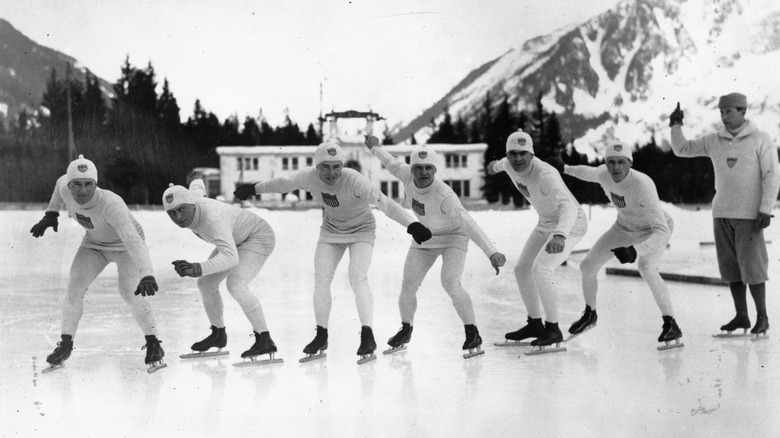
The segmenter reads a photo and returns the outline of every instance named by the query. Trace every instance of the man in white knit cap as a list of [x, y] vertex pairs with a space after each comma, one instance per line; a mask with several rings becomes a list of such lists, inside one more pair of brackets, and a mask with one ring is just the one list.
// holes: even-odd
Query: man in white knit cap
[[570, 327], [569, 332], [574, 336], [596, 325], [597, 317], [596, 311], [598, 284], [597, 275], [600, 268], [614, 255], [622, 263], [632, 263], [636, 260], [639, 273], [647, 283], [662, 314], [663, 326], [658, 341], [666, 344], [658, 349], [680, 347], [679, 338], [683, 335], [675, 320], [668, 289], [659, 272], [659, 264], [673, 230], [673, 220], [662, 208], [654, 182], [645, 174], [632, 169], [633, 160], [630, 146], [618, 140], [606, 142], [604, 154], [606, 164], [597, 167], [564, 165], [559, 159], [549, 160], [559, 171], [582, 180], [600, 184], [606, 195], [617, 209], [618, 213], [615, 224], [598, 239], [580, 264], [583, 291], [586, 307], [581, 318]]
[[110, 262], [117, 264], [119, 292], [124, 301], [129, 304], [133, 315], [145, 335], [146, 362], [149, 366], [149, 373], [166, 366], [163, 362], [164, 352], [156, 336], [157, 328], [149, 301], [144, 297], [153, 295], [158, 290], [142, 228], [132, 215], [122, 198], [110, 191], [97, 187], [98, 174], [94, 163], [80, 155], [78, 159], [70, 163], [66, 174], [58, 179], [43, 219], [30, 230], [35, 238], [42, 236], [48, 227], [58, 230], [59, 211], [65, 208], [86, 231], [84, 237], [71, 265], [68, 291], [64, 301], [62, 315], [62, 339], [52, 354], [47, 357], [47, 362], [51, 365], [47, 370], [57, 369], [69, 358], [73, 349], [73, 339], [83, 312], [83, 300], [89, 286]]
[[[259, 298], [249, 288], [249, 283], [258, 275], [274, 248], [275, 238], [273, 231], [267, 222], [257, 215], [239, 207], [205, 197], [206, 189], [201, 175], [196, 173], [188, 176], [189, 189], [182, 186], [171, 186], [162, 195], [163, 206], [173, 222], [180, 227], [190, 229], [197, 237], [216, 246], [208, 259], [201, 262], [190, 262], [186, 260], [173, 261], [174, 268], [180, 276], [197, 278], [197, 284], [210, 325], [211, 334], [191, 347], [194, 353], [181, 356], [187, 358], [224, 355], [228, 353], [220, 351], [227, 345], [227, 338], [223, 303], [219, 289], [220, 283], [224, 280], [229, 293], [238, 303], [252, 326], [256, 342], [240, 356], [251, 362], [261, 364], [281, 362], [274, 358], [277, 348], [271, 337]], [[256, 357], [269, 354], [269, 360], [256, 361]], [[206, 353], [212, 348], [217, 348], [216, 352]]]
[[373, 300], [367, 279], [367, 273], [372, 257], [376, 228], [375, 220], [371, 208], [372, 204], [406, 229], [416, 241], [422, 242], [430, 238], [430, 231], [414, 219], [409, 212], [383, 194], [366, 178], [354, 169], [344, 168], [344, 152], [336, 142], [324, 142], [315, 150], [314, 167], [299, 171], [288, 178], [280, 177], [255, 184], [245, 184], [238, 187], [234, 194], [240, 201], [264, 193], [285, 193], [298, 189], [308, 191], [323, 209], [323, 220], [315, 254], [315, 282], [313, 299], [317, 333], [313, 341], [304, 348], [305, 357], [300, 361], [307, 361], [323, 357], [328, 345], [328, 322], [332, 301], [330, 288], [335, 270], [347, 249], [350, 253], [349, 278], [355, 296], [361, 327], [361, 341], [357, 353], [360, 357], [359, 364], [375, 359], [374, 352], [376, 345], [372, 330], [373, 320]]
[[436, 151], [420, 145], [413, 150], [409, 164], [394, 157], [379, 146], [379, 140], [373, 136], [366, 136], [365, 144], [390, 172], [403, 183], [406, 197], [419, 221], [431, 230], [433, 237], [428, 241], [411, 243], [405, 262], [399, 304], [402, 326], [398, 333], [387, 341], [391, 348], [388, 353], [403, 350], [411, 338], [417, 305], [416, 294], [427, 273], [438, 258], [442, 258], [441, 282], [464, 326], [466, 338], [461, 350], [467, 350], [464, 359], [484, 353], [481, 349], [482, 340], [478, 328], [471, 298], [463, 288], [461, 282], [469, 241], [476, 243], [489, 259], [497, 275], [506, 260], [465, 209], [456, 195], [448, 185], [435, 177], [438, 163]]
[[751, 325], [747, 307], [746, 290], [748, 286], [756, 306], [756, 322], [751, 331], [756, 336], [766, 333], [769, 327], [766, 305], [765, 283], [768, 279], [768, 257], [763, 230], [769, 226], [778, 192], [779, 177], [777, 147], [768, 134], [758, 129], [754, 123], [746, 119], [747, 97], [740, 93], [730, 93], [719, 98], [718, 106], [723, 126], [717, 133], [709, 134], [694, 140], [687, 140], [682, 130], [684, 116], [679, 104], [670, 116], [671, 141], [674, 154], [681, 157], [694, 157], [705, 156], [710, 158], [714, 167], [716, 192], [712, 205], [714, 236], [721, 278], [729, 284], [737, 316], [720, 328], [729, 334], [736, 329], [747, 330]]
[[[588, 225], [584, 211], [555, 168], [535, 157], [532, 138], [525, 132], [519, 131], [511, 134], [506, 140], [506, 157], [488, 164], [487, 171], [490, 176], [505, 171], [516, 188], [531, 204], [539, 215], [539, 222], [526, 241], [519, 259], [514, 269], [516, 280], [528, 315], [526, 327], [504, 335], [509, 342], [496, 345], [515, 345], [519, 341], [530, 338], [536, 338], [530, 345], [542, 347], [563, 342], [563, 336], [559, 328], [556, 282], [553, 271], [564, 262], [587, 231]], [[542, 323], [542, 307], [546, 321]]]

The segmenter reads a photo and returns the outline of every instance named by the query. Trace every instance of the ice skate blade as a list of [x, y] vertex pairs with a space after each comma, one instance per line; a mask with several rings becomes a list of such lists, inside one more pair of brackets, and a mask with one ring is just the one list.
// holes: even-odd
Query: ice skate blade
[[680, 342], [678, 341], [680, 340], [675, 340], [675, 342], [671, 344], [671, 341], [667, 341], [665, 345], [659, 346], [656, 348], [660, 351], [663, 351], [680, 348], [684, 347], [684, 343]]
[[733, 338], [733, 339], [753, 337], [754, 335], [755, 334], [748, 333], [746, 328], [743, 333], [735, 333], [732, 331], [728, 332], [724, 331], [720, 333], [713, 334], [712, 337], [715, 338]]
[[212, 352], [194, 352], [187, 354], [183, 354], [178, 357], [185, 359], [200, 359], [217, 357], [229, 355], [229, 350], [222, 351], [220, 348], [218, 351]]
[[483, 355], [485, 352], [479, 347], [473, 349], [469, 349], [468, 353], [464, 354], [463, 355], [463, 359], [468, 359], [481, 355]]
[[[532, 350], [528, 351], [523, 354], [527, 355], [536, 355], [556, 353], [568, 351], [565, 347], [560, 347], [559, 343], [553, 348], [552, 345], [542, 346], [537, 346]], [[552, 348], [545, 348], [550, 347]], [[521, 357], [523, 356], [518, 356]]]
[[300, 359], [299, 358], [299, 363], [304, 363], [316, 360], [323, 359], [328, 356], [325, 352], [321, 352], [317, 354], [307, 354], [307, 356]]
[[147, 370], [147, 374], [151, 374], [155, 373], [163, 368], [167, 367], [167, 364], [163, 362], [156, 362], [158, 363], [154, 363], [150, 364], [148, 369]]
[[383, 351], [383, 354], [387, 355], [396, 353], [401, 352], [407, 350], [406, 344], [402, 344], [401, 346], [397, 347], [392, 347], [388, 349]]
[[769, 338], [769, 336], [767, 332], [762, 332], [764, 333], [756, 333], [752, 335], [751, 340], [751, 341], [755, 341], [768, 340]]
[[497, 342], [493, 344], [494, 346], [501, 347], [523, 347], [530, 346], [532, 341], [522, 341], [506, 340], [503, 342]]
[[361, 357], [357, 362], [358, 365], [360, 365], [373, 361], [377, 359], [377, 356], [373, 353], [366, 355], [361, 355]]
[[269, 365], [278, 364], [282, 364], [284, 361], [280, 358], [274, 358], [272, 353], [269, 359], [258, 360], [257, 357], [261, 355], [255, 356], [251, 356], [245, 357], [243, 361], [234, 363], [233, 364], [234, 367], [264, 366]]
[[575, 334], [571, 334], [566, 338], [565, 338], [563, 342], [567, 342], [577, 337], [586, 333], [596, 327], [597, 323], [595, 323], [589, 326], [579, 333]]
[[43, 374], [47, 374], [54, 371], [58, 370], [64, 367], [64, 365], [63, 364], [59, 364], [57, 365], [50, 365], [42, 370], [41, 373]]

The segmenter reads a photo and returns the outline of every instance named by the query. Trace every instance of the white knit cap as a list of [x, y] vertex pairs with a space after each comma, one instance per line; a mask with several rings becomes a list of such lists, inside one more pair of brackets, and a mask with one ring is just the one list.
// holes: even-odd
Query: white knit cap
[[67, 182], [69, 183], [73, 180], [82, 178], [95, 180], [96, 185], [98, 180], [97, 170], [93, 162], [83, 157], [84, 156], [80, 154], [78, 158], [70, 163], [67, 169]]
[[163, 205], [166, 212], [183, 204], [195, 204], [195, 196], [185, 187], [178, 185], [169, 184], [169, 188], [166, 189], [162, 197]]
[[510, 135], [507, 139], [506, 144], [506, 151], [509, 152], [510, 150], [525, 151], [534, 154], [533, 141], [530, 135], [526, 133], [521, 130], [518, 130]]
[[342, 149], [336, 142], [324, 142], [319, 145], [315, 151], [314, 162], [315, 167], [323, 162], [330, 161], [338, 161], [344, 164], [344, 154]]
[[437, 153], [433, 149], [423, 146], [418, 146], [414, 148], [410, 158], [410, 164], [413, 168], [416, 165], [422, 165], [429, 164], [437, 168], [438, 157]]
[[612, 140], [607, 143], [605, 149], [604, 155], [605, 159], [611, 157], [624, 157], [633, 162], [631, 147], [625, 143], [621, 141], [617, 140]]

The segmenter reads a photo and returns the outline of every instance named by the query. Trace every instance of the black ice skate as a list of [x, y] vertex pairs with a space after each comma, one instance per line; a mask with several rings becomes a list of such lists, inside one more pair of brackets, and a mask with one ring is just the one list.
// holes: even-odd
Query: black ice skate
[[464, 354], [462, 358], [467, 359], [484, 354], [484, 352], [481, 348], [482, 340], [481, 336], [479, 335], [478, 328], [474, 325], [465, 325], [465, 329], [466, 339], [463, 345], [462, 350], [468, 350], [468, 353]]
[[373, 334], [371, 327], [365, 326], [361, 326], [361, 342], [357, 352], [360, 357], [356, 364], [360, 365], [372, 361], [376, 359], [375, 351], [377, 346]]
[[596, 327], [598, 317], [595, 309], [591, 309], [587, 304], [585, 310], [580, 319], [571, 325], [569, 329], [570, 336], [565, 340], [568, 341], [577, 336], [595, 327]]
[[565, 347], [561, 347], [560, 344], [564, 341], [562, 333], [559, 328], [558, 323], [546, 322], [543, 334], [535, 340], [531, 342], [531, 346], [538, 347], [525, 353], [527, 355], [534, 355], [561, 352], [567, 351]]
[[767, 339], [769, 326], [767, 314], [763, 313], [764, 314], [758, 314], [757, 317], [755, 326], [752, 328], [751, 332], [754, 336], [753, 340]]
[[670, 316], [663, 316], [663, 321], [662, 332], [658, 338], [658, 342], [663, 342], [666, 344], [658, 347], [658, 351], [684, 347], [684, 344], [679, 341], [682, 336], [682, 333], [674, 318]]
[[65, 362], [71, 355], [73, 348], [72, 335], [62, 335], [62, 341], [57, 343], [57, 346], [51, 354], [47, 356], [47, 361], [50, 365], [42, 370], [43, 375], [63, 367]]
[[[225, 327], [218, 328], [212, 325], [210, 328], [212, 333], [209, 336], [202, 340], [193, 344], [191, 347], [193, 353], [180, 355], [180, 358], [186, 359], [195, 358], [203, 358], [223, 356], [228, 355], [230, 351], [221, 351], [227, 345], [227, 336], [225, 331]], [[214, 347], [216, 347], [218, 351], [207, 351]]]
[[302, 351], [307, 355], [299, 360], [301, 363], [323, 358], [327, 357], [325, 351], [328, 347], [328, 333], [327, 329], [320, 326], [316, 326], [317, 333], [314, 339]]
[[402, 323], [401, 329], [392, 337], [388, 340], [388, 344], [391, 348], [383, 352], [383, 354], [390, 354], [402, 351], [406, 349], [406, 345], [410, 342], [413, 329], [412, 325], [408, 323]]
[[531, 345], [531, 341], [524, 341], [524, 339], [533, 338], [538, 338], [544, 334], [544, 326], [541, 318], [531, 318], [530, 315], [527, 319], [527, 324], [523, 327], [516, 331], [505, 334], [505, 341], [501, 343], [494, 343], [495, 346], [503, 347], [526, 346]]
[[[741, 337], [745, 337], [752, 336], [748, 333], [748, 329], [750, 329], [751, 325], [748, 315], [746, 313], [738, 312], [734, 318], [728, 323], [720, 327], [721, 332], [712, 336], [718, 338]], [[743, 329], [743, 333], [733, 334], [738, 329]]]
[[[241, 357], [246, 360], [240, 362], [234, 363], [233, 366], [261, 365], [265, 365], [283, 363], [283, 359], [279, 358], [274, 358], [277, 348], [268, 331], [264, 331], [260, 333], [254, 332], [255, 340], [254, 344], [250, 348], [250, 349], [242, 353]], [[258, 360], [257, 358], [265, 354], [269, 354], [269, 359], [263, 360]]]
[[154, 335], [146, 336], [146, 344], [141, 348], [146, 350], [145, 363], [150, 367], [146, 370], [150, 374], [168, 366], [163, 362], [164, 352], [161, 346], [161, 342]]

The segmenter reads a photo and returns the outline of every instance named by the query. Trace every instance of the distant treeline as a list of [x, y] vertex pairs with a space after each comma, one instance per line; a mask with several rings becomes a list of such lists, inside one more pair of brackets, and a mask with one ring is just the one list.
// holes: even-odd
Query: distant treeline
[[219, 159], [215, 150], [216, 145], [315, 145], [321, 142], [320, 132], [310, 123], [304, 133], [288, 116], [280, 127], [271, 127], [262, 116], [256, 118], [246, 117], [242, 124], [234, 114], [221, 123], [214, 114], [205, 110], [199, 100], [195, 102], [193, 113], [184, 123], [180, 123], [180, 108], [167, 80], [163, 82], [161, 95], [156, 92], [158, 85], [152, 63], [143, 69], [134, 67], [126, 58], [119, 78], [113, 85], [113, 97], [107, 101], [96, 77], [88, 72], [83, 82], [71, 78], [69, 71], [62, 75], [52, 69], [38, 111], [20, 113], [11, 127], [0, 126], [0, 161], [3, 171], [0, 180], [5, 188], [0, 194], [0, 202], [47, 202], [57, 178], [64, 174], [69, 160], [68, 87], [70, 91], [72, 129], [76, 152], [92, 160], [98, 166], [101, 187], [114, 191], [131, 204], [161, 203], [160, 196], [170, 182], [182, 184], [189, 169], [196, 167], [219, 167]]
[[[535, 155], [542, 160], [556, 155], [569, 165], [603, 165], [603, 160], [589, 161], [587, 156], [580, 154], [570, 146], [571, 141], [564, 141], [556, 114], [545, 110], [541, 102], [541, 94], [537, 99], [534, 111], [514, 111], [505, 96], [498, 105], [492, 105], [493, 100], [488, 93], [478, 117], [468, 124], [459, 118], [453, 122], [451, 115], [446, 110], [441, 123], [430, 122], [433, 132], [429, 143], [486, 143], [485, 165], [506, 156], [505, 150], [506, 138], [512, 133], [520, 129], [530, 134], [534, 142]], [[634, 145], [634, 168], [649, 175], [656, 184], [661, 200], [672, 203], [709, 203], [714, 195], [714, 174], [711, 162], [708, 158], [678, 158], [670, 151], [662, 151], [653, 141], [644, 145]], [[517, 206], [527, 205], [527, 201], [513, 185], [511, 180], [504, 172], [491, 177], [485, 172], [484, 196], [490, 202], [513, 203]], [[601, 188], [596, 184], [586, 182], [566, 175], [563, 180], [581, 203], [607, 203], [608, 201]]]
[[[120, 76], [113, 85], [113, 97], [107, 101], [96, 77], [88, 72], [83, 82], [71, 78], [70, 71], [61, 76], [53, 69], [37, 111], [20, 113], [12, 127], [0, 126], [0, 181], [6, 189], [0, 193], [0, 202], [47, 202], [58, 177], [64, 173], [69, 159], [68, 96], [71, 102], [71, 125], [76, 152], [94, 161], [98, 167], [101, 187], [114, 191], [131, 204], [160, 204], [159, 196], [170, 182], [183, 184], [186, 173], [194, 167], [219, 167], [219, 160], [214, 148], [219, 145], [315, 145], [321, 142], [321, 129], [310, 123], [304, 133], [287, 114], [282, 126], [271, 127], [262, 116], [245, 118], [242, 123], [235, 114], [220, 122], [214, 114], [205, 110], [198, 99], [191, 115], [181, 124], [180, 108], [165, 78], [160, 95], [156, 90], [158, 85], [154, 69], [150, 62], [144, 69], [133, 67], [127, 58], [122, 66]], [[505, 139], [519, 127], [533, 136], [537, 157], [560, 156], [566, 163], [598, 165], [565, 145], [556, 114], [545, 111], [539, 98], [534, 112], [514, 111], [505, 99], [494, 108], [488, 95], [481, 115], [467, 126], [462, 120], [453, 121], [448, 112], [439, 124], [432, 123], [433, 133], [428, 142], [458, 144], [486, 142], [485, 164], [505, 156]], [[649, 174], [655, 182], [662, 200], [677, 203], [705, 203], [710, 201], [714, 193], [712, 166], [708, 159], [680, 159], [650, 143], [638, 147], [634, 154], [634, 168]], [[519, 207], [526, 203], [505, 174], [485, 177], [484, 196], [489, 202], [513, 203]], [[566, 183], [582, 203], [606, 203], [607, 199], [597, 185], [566, 177]], [[383, 143], [391, 144], [391, 134], [385, 131]]]

